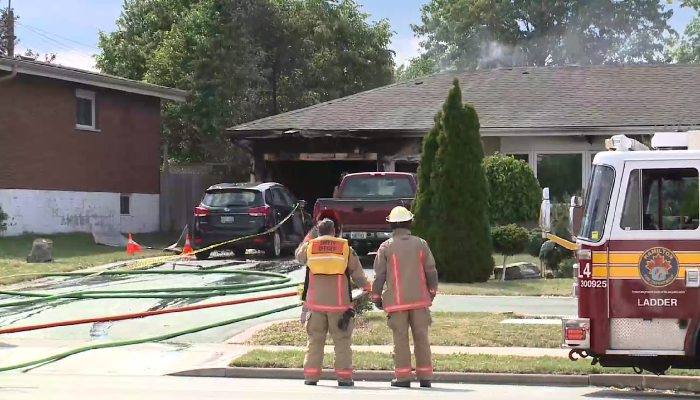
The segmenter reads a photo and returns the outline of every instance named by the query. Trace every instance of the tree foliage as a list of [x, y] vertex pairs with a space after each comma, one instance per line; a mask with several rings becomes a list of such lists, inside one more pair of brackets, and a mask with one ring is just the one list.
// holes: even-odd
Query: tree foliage
[[468, 68], [506, 66], [537, 66], [575, 64], [584, 65], [597, 64], [650, 62], [663, 60], [661, 53], [664, 48], [664, 33], [673, 33], [668, 21], [674, 13], [657, 0], [517, 0], [513, 1], [499, 0], [488, 1], [478, 0], [432, 0], [421, 8], [422, 23], [411, 27], [416, 35], [424, 39], [422, 43], [426, 55], [438, 59], [441, 67]]
[[689, 0], [682, 3], [682, 6], [692, 8], [697, 12], [693, 18], [686, 26], [683, 33], [683, 38], [671, 37], [668, 42], [670, 56], [673, 61], [679, 63], [696, 63], [700, 62], [700, 17], [696, 14], [700, 12], [700, 0]]
[[541, 201], [541, 189], [533, 170], [524, 161], [508, 156], [497, 154], [484, 159], [484, 169], [489, 186], [489, 205], [491, 222], [500, 225], [533, 221], [537, 218]]
[[530, 238], [528, 230], [523, 227], [518, 226], [514, 224], [493, 227], [491, 232], [493, 245], [495, 251], [503, 255], [503, 270], [501, 274], [501, 279], [505, 281], [506, 273], [506, 262], [508, 257], [525, 252], [530, 242]]
[[440, 71], [437, 63], [434, 58], [422, 56], [411, 58], [408, 62], [408, 65], [402, 64], [397, 68], [395, 73], [397, 82], [401, 82], [411, 80], [435, 73]]
[[114, 33], [100, 33], [99, 47], [104, 51], [97, 58], [97, 67], [105, 73], [183, 89], [190, 92], [189, 100], [183, 104], [167, 104], [164, 108], [164, 135], [174, 158], [180, 161], [231, 160], [232, 148], [222, 134], [224, 129], [245, 122], [327, 101], [391, 83], [394, 71], [393, 54], [388, 48], [393, 33], [386, 19], [370, 24], [366, 22], [367, 14], [360, 12], [358, 3], [349, 0], [127, 0]]
[[428, 132], [424, 138], [422, 147], [421, 158], [417, 173], [418, 183], [415, 199], [412, 205], [412, 211], [415, 217], [412, 227], [413, 232], [430, 243], [432, 242], [432, 234], [431, 229], [435, 227], [431, 217], [431, 209], [433, 198], [433, 193], [432, 178], [434, 173], [435, 161], [438, 149], [438, 137], [441, 130], [442, 111], [439, 111], [434, 118], [434, 127]]
[[488, 186], [482, 165], [484, 152], [479, 131], [480, 126], [478, 116], [473, 106], [462, 104], [462, 95], [459, 82], [455, 79], [442, 110], [438, 138], [438, 148], [431, 185], [434, 191], [431, 208], [431, 220], [436, 226], [432, 245], [442, 277], [449, 282], [486, 282], [491, 275], [494, 267], [492, 255], [492, 242], [489, 221], [489, 195]]

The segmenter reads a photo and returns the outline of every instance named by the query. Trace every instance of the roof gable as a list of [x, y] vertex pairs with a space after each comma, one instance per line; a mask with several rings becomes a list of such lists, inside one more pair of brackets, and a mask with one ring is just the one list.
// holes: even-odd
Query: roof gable
[[571, 128], [602, 128], [644, 126], [691, 125], [700, 123], [696, 105], [700, 103], [700, 65], [636, 65], [632, 66], [548, 67], [516, 68], [439, 73], [411, 81], [382, 87], [302, 109], [243, 124], [229, 129], [231, 134], [261, 131], [425, 131], [433, 127], [433, 118], [444, 102], [454, 78], [459, 78], [464, 102], [474, 105], [479, 115], [482, 128], [496, 129]]

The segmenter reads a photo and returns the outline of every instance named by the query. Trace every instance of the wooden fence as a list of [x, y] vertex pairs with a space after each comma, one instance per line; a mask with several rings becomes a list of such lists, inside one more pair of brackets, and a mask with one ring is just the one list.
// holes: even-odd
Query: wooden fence
[[246, 179], [240, 173], [233, 173], [222, 171], [217, 171], [210, 165], [171, 165], [161, 172], [160, 183], [161, 187], [160, 204], [160, 217], [161, 231], [181, 231], [186, 225], [192, 227], [194, 209], [200, 202], [206, 189], [212, 185], [224, 182], [239, 182]]

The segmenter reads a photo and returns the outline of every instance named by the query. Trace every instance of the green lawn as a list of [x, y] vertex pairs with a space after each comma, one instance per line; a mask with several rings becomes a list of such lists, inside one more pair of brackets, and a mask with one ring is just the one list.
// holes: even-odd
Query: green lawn
[[[430, 329], [430, 340], [432, 345], [445, 346], [489, 347], [516, 347], [559, 348], [561, 343], [561, 328], [560, 324], [548, 325], [504, 324], [500, 321], [516, 317], [511, 313], [482, 313], [432, 312], [433, 323]], [[371, 312], [356, 317], [353, 335], [353, 345], [389, 345], [393, 343], [392, 334], [386, 323], [386, 315], [382, 312]], [[275, 324], [255, 333], [246, 344], [255, 345], [306, 346], [307, 334], [299, 322], [295, 320]], [[329, 335], [327, 343], [333, 344]]]
[[[598, 366], [592, 366], [588, 360], [571, 361], [565, 357], [536, 357], [502, 356], [475, 354], [455, 354], [449, 355], [433, 354], [433, 367], [436, 372], [514, 373], [523, 374], [556, 374], [563, 375], [614, 374], [635, 374], [631, 368], [602, 368]], [[302, 368], [304, 357], [304, 351], [299, 350], [270, 351], [266, 350], [253, 350], [232, 361], [230, 365], [234, 367], [279, 368]], [[353, 370], [393, 370], [393, 364], [392, 355], [388, 353], [370, 352], [357, 352], [353, 352]], [[700, 370], [669, 370], [668, 375], [700, 375]], [[326, 354], [324, 360], [324, 368], [333, 369], [333, 354]]]
[[[52, 272], [64, 272], [86, 268], [114, 262], [159, 256], [170, 255], [160, 250], [150, 250], [146, 249], [134, 255], [127, 255], [124, 247], [111, 247], [95, 244], [91, 234], [77, 233], [73, 234], [41, 235], [26, 235], [11, 237], [0, 237], [0, 284], [9, 284], [35, 278], [31, 276], [15, 276], [13, 275]], [[28, 264], [25, 257], [30, 253], [33, 241], [38, 238], [49, 239], [53, 241], [53, 255], [55, 261], [47, 263]], [[178, 239], [179, 233], [154, 233], [152, 234], [133, 234], [134, 240], [142, 246], [147, 246], [161, 249], [170, 245]]]

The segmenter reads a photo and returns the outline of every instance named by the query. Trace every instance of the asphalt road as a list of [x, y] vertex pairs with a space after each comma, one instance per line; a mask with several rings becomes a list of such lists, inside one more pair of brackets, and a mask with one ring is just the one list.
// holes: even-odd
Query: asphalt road
[[[4, 400], [36, 400], [40, 399], [63, 400], [88, 399], [111, 400], [196, 400], [204, 399], [220, 400], [324, 400], [331, 397], [342, 400], [361, 396], [375, 400], [437, 398], [448, 400], [504, 400], [521, 399], [544, 400], [613, 398], [619, 400], [648, 398], [650, 396], [632, 392], [614, 391], [597, 388], [570, 388], [531, 386], [457, 385], [447, 384], [437, 384], [431, 389], [404, 389], [392, 388], [386, 383], [357, 382], [355, 388], [339, 388], [331, 382], [325, 382], [319, 387], [305, 387], [301, 381], [211, 378], [157, 377], [119, 377], [109, 376], [31, 375], [5, 374], [0, 385], [0, 397]], [[678, 399], [678, 396], [660, 394], [653, 397], [657, 399]]]
[[[238, 305], [155, 316], [142, 319], [61, 327], [3, 335], [0, 339], [51, 340], [71, 340], [78, 341], [135, 339], [159, 335], [247, 315], [298, 302], [298, 298], [291, 297]], [[57, 321], [138, 312], [194, 304], [210, 303], [252, 296], [246, 294], [205, 299], [110, 299], [76, 300], [65, 299], [26, 306], [0, 309], [0, 327], [6, 327], [31, 325]], [[205, 276], [184, 275], [115, 277], [101, 276], [86, 279], [76, 278], [57, 278], [41, 284], [35, 284], [22, 290], [58, 293], [86, 289], [147, 289], [151, 288], [212, 285], [241, 282], [240, 278], [213, 274]], [[461, 296], [437, 296], [433, 311], [464, 311], [537, 313], [561, 315], [576, 315], [576, 299]], [[256, 319], [179, 337], [170, 341], [180, 343], [220, 343], [254, 325], [273, 320], [298, 317], [299, 309], [294, 309]], [[209, 267], [225, 264], [228, 260], [178, 263], [176, 269], [191, 269], [198, 265]], [[278, 271], [293, 262], [287, 261], [271, 266], [268, 262], [266, 270]], [[294, 281], [302, 281], [304, 273], [300, 268], [289, 273]], [[244, 264], [238, 263], [221, 269], [251, 268], [255, 263]], [[373, 270], [366, 269], [367, 276], [373, 277]], [[0, 301], [12, 300], [8, 296], [0, 297]], [[283, 289], [264, 293], [288, 291], [294, 289]], [[159, 269], [173, 269], [169, 264]]]

